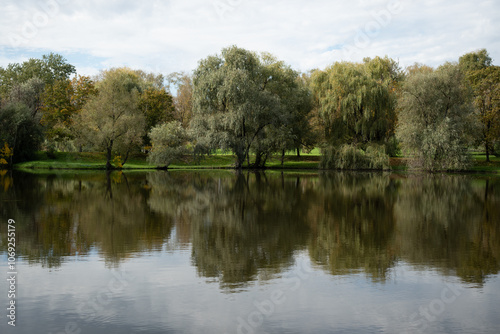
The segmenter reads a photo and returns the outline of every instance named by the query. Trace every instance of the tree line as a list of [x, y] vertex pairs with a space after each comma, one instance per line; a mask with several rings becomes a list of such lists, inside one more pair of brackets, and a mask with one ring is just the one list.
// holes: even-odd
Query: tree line
[[448, 62], [436, 68], [417, 63], [402, 70], [397, 61], [388, 57], [365, 58], [362, 62], [337, 62], [326, 68], [300, 73], [271, 54], [254, 52], [233, 46], [201, 60], [192, 74], [174, 73], [167, 76], [124, 67], [104, 70], [94, 77], [77, 75], [75, 67], [60, 55], [52, 54], [0, 69], [0, 164], [9, 165], [34, 158], [34, 153], [43, 148], [50, 157], [55, 151], [98, 151], [106, 153], [106, 167], [110, 169], [125, 164], [131, 154], [146, 150], [150, 162], [166, 168], [173, 161], [189, 155], [202, 156], [220, 150], [233, 153], [236, 167], [264, 168], [270, 156], [284, 157], [286, 152], [321, 148], [322, 156], [320, 167], [327, 169], [389, 169], [389, 157], [402, 154], [409, 158], [411, 166], [431, 170], [458, 170], [467, 168], [471, 163], [469, 149], [483, 147], [488, 162], [492, 154], [500, 153], [500, 72], [485, 49], [465, 54], [455, 62]]

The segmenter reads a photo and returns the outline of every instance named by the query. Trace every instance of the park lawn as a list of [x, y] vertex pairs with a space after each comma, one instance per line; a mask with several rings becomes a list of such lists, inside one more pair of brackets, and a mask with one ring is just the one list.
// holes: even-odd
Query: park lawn
[[490, 155], [490, 162], [486, 162], [486, 155], [484, 154], [474, 154], [473, 157], [475, 161], [473, 168], [472, 166], [470, 171], [479, 172], [500, 173], [500, 158], [493, 155]]
[[[56, 152], [53, 157], [49, 157], [46, 152], [38, 152], [37, 155], [36, 160], [16, 164], [15, 167], [19, 169], [105, 169], [106, 159], [104, 153], [94, 152]], [[145, 155], [130, 157], [122, 169], [153, 169], [157, 167], [146, 162]]]
[[[14, 168], [21, 169], [105, 169], [105, 165], [106, 161], [104, 153], [96, 152], [57, 152], [50, 158], [46, 152], [38, 152], [35, 160], [16, 164]], [[209, 155], [197, 160], [190, 156], [171, 164], [168, 169], [233, 169], [235, 162], [235, 156], [222, 151], [215, 154]], [[320, 157], [310, 154], [305, 154], [299, 158], [295, 155], [290, 154], [285, 157], [284, 169], [317, 169]], [[147, 163], [145, 154], [131, 156], [123, 167], [123, 169], [156, 169], [158, 166]], [[266, 167], [271, 168], [282, 168], [280, 157], [271, 157], [268, 161]]]
[[[105, 169], [105, 154], [97, 152], [58, 152], [49, 157], [46, 152], [38, 152], [35, 160], [16, 164], [15, 168], [24, 169]], [[233, 169], [235, 162], [235, 156], [222, 151], [215, 154], [209, 155], [201, 159], [195, 160], [191, 155], [180, 161], [170, 164], [169, 169]], [[284, 166], [281, 165], [281, 159], [280, 155], [275, 155], [269, 158], [266, 164], [266, 168], [271, 169], [318, 169], [320, 160], [319, 150], [315, 149], [309, 153], [301, 153], [300, 158], [294, 152], [290, 152], [285, 155]], [[475, 161], [474, 165], [469, 170], [470, 172], [493, 173], [500, 173], [500, 158], [494, 156], [490, 156], [490, 162], [486, 162], [485, 154], [476, 154], [473, 157]], [[145, 154], [139, 154], [131, 156], [123, 167], [126, 170], [134, 170], [155, 169], [158, 167], [148, 163]], [[390, 164], [393, 171], [408, 171], [406, 164], [407, 158], [402, 157], [390, 158]]]

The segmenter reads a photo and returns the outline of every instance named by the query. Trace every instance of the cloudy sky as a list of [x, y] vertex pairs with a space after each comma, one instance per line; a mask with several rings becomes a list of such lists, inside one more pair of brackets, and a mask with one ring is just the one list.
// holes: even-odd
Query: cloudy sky
[[233, 45], [260, 52], [270, 52], [300, 71], [325, 67], [339, 60], [359, 61], [366, 57], [389, 55], [405, 66], [418, 62], [436, 66], [446, 61], [456, 61], [460, 55], [485, 47], [496, 64], [500, 64], [500, 1], [494, 0], [278, 0], [31, 0], [0, 0], [0, 66], [53, 52], [61, 54], [76, 67], [79, 74], [96, 74], [101, 69], [124, 66], [165, 74], [177, 71], [193, 71], [200, 59], [219, 53], [222, 48]]

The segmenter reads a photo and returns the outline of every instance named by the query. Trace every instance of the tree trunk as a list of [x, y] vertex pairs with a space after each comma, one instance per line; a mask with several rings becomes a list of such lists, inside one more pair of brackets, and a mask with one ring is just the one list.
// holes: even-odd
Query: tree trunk
[[111, 199], [113, 198], [112, 189], [110, 174], [110, 173], [109, 169], [106, 173], [107, 186], [106, 193], [109, 194], [109, 198]]
[[487, 141], [485, 145], [486, 153], [486, 162], [490, 162], [490, 154], [489, 145]]
[[122, 162], [122, 166], [124, 166], [127, 161], [129, 156], [129, 152], [131, 151], [127, 150], [124, 161]]
[[285, 149], [282, 150], [281, 161], [281, 166], [283, 169], [284, 165], [285, 153]]
[[269, 154], [267, 152], [267, 155], [266, 153], [262, 162], [262, 167], [264, 168], [266, 164]]
[[301, 158], [300, 157], [301, 155], [300, 154], [300, 147], [297, 147], [297, 157]]
[[110, 145], [108, 145], [107, 149], [106, 160], [107, 158], [106, 165], [106, 170], [111, 170], [112, 168], [111, 162], [112, 150], [112, 144]]

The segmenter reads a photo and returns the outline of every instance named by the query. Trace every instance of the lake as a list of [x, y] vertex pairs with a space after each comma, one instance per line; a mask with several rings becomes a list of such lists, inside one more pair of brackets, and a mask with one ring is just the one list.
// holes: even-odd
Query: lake
[[[46, 172], [42, 174], [0, 171], [0, 267], [1, 333], [319, 333], [497, 333], [500, 325], [500, 176], [369, 173], [266, 172], [262, 173], [224, 171], [116, 172]], [[9, 263], [8, 246], [9, 218], [15, 229], [15, 261]], [[8, 324], [10, 301], [15, 301], [15, 328]], [[15, 283], [9, 281], [11, 269], [15, 269]], [[15, 297], [7, 297], [14, 283]]]

